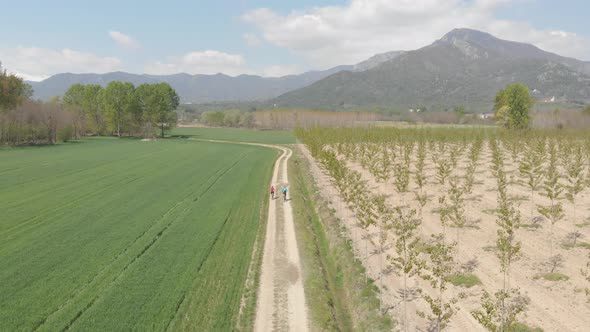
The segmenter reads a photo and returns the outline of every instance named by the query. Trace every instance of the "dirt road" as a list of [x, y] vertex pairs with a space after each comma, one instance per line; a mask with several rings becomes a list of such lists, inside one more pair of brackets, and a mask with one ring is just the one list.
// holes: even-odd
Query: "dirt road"
[[[278, 147], [282, 152], [275, 165], [272, 179], [272, 183], [278, 191], [277, 199], [271, 199], [269, 205], [268, 218], [260, 283], [258, 295], [257, 311], [255, 325], [255, 331], [273, 331], [277, 330], [308, 331], [307, 311], [303, 286], [299, 253], [295, 235], [292, 210], [290, 202], [284, 201], [280, 192], [281, 186], [288, 183], [288, 170], [287, 165], [292, 153], [290, 149]], [[290, 186], [288, 190], [294, 190]]]
[[[270, 199], [267, 224], [261, 275], [257, 299], [256, 317], [254, 331], [309, 331], [309, 326], [305, 296], [303, 285], [301, 264], [295, 231], [292, 209], [289, 199], [283, 202], [281, 187], [288, 184], [288, 161], [292, 154], [292, 150], [280, 146], [264, 144], [195, 139], [201, 141], [262, 146], [279, 149], [282, 153], [275, 163], [271, 182], [276, 189], [275, 199]], [[295, 189], [288, 185], [289, 191]]]

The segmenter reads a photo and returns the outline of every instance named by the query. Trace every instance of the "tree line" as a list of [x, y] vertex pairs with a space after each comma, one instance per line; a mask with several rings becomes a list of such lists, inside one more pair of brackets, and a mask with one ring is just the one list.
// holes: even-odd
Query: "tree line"
[[238, 109], [230, 109], [232, 110], [218, 111], [206, 111], [201, 113], [199, 121], [202, 125], [217, 127], [233, 127], [252, 128], [254, 125], [254, 112], [242, 111]]
[[177, 119], [174, 110], [179, 106], [179, 98], [175, 90], [167, 83], [143, 84], [137, 87], [128, 82], [112, 81], [107, 86], [75, 84], [70, 87], [63, 96], [63, 106], [75, 116], [72, 123], [75, 138], [87, 134], [101, 135], [108, 134], [117, 136], [128, 135], [138, 135], [146, 137], [153, 137], [157, 129], [162, 138], [166, 130], [173, 128], [176, 124]]
[[32, 100], [33, 91], [30, 85], [26, 84], [21, 78], [8, 72], [0, 67], [0, 145], [49, 144], [90, 135], [111, 135], [118, 136], [129, 135], [147, 137], [154, 137], [158, 134], [163, 137], [165, 133], [176, 125], [177, 120], [175, 111], [179, 104], [179, 98], [175, 90], [166, 83], [144, 84], [137, 87], [130, 83], [117, 81], [111, 82], [106, 86], [76, 84], [71, 86], [63, 97], [55, 97], [45, 102]]

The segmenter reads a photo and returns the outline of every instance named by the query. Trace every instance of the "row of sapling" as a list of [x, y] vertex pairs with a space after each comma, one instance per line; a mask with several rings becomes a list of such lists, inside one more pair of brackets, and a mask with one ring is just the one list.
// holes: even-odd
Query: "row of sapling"
[[467, 217], [465, 213], [464, 194], [464, 187], [460, 186], [459, 179], [456, 177], [452, 177], [449, 182], [448, 196], [441, 197], [440, 202], [441, 206], [439, 212], [443, 227], [443, 235], [447, 225], [453, 226], [456, 230], [456, 243], [458, 251], [460, 250], [460, 241], [463, 229], [467, 226]]
[[[342, 198], [350, 207], [354, 211], [361, 226], [367, 230], [370, 225], [374, 225], [378, 220], [377, 215], [381, 213], [383, 209], [384, 197], [379, 197], [373, 200], [366, 196], [367, 191], [366, 184], [362, 181], [360, 173], [350, 170], [332, 153], [326, 152], [321, 155], [322, 164], [329, 173], [338, 188]], [[385, 251], [386, 233], [381, 232], [379, 240], [379, 254], [380, 262], [382, 262], [381, 254]], [[369, 239], [365, 235], [365, 258], [368, 258], [367, 242]], [[382, 295], [380, 291], [380, 311], [382, 307]], [[379, 276], [381, 282], [383, 268], [382, 267]], [[353, 239], [355, 233], [353, 228]]]
[[585, 292], [588, 298], [589, 303], [590, 301], [590, 256], [589, 254], [588, 261], [583, 269], [582, 267], [580, 271], [586, 283]]
[[519, 168], [521, 149], [521, 143], [518, 137], [511, 137], [504, 141], [504, 146], [509, 153], [510, 151], [512, 165], [513, 165], [512, 169], [507, 170], [506, 173], [508, 173], [510, 177], [509, 184], [517, 183], [517, 177], [519, 172]]
[[451, 163], [448, 159], [441, 156], [439, 156], [436, 160], [436, 166], [435, 164], [436, 172], [436, 178], [439, 184], [441, 185], [445, 185], [447, 178], [451, 175], [452, 171], [452, 168]]
[[368, 167], [366, 167], [369, 171], [372, 176], [379, 181], [385, 181], [388, 177], [389, 167], [387, 167], [389, 164], [389, 156], [386, 151], [382, 146], [375, 144], [370, 144], [369, 146], [367, 159], [369, 159]]
[[[338, 176], [340, 180], [336, 182], [340, 185], [341, 189], [348, 193], [345, 197], [351, 203], [351, 207], [355, 212], [360, 224], [366, 229], [370, 226], [378, 223], [380, 229], [379, 240], [379, 250], [380, 262], [382, 262], [381, 254], [385, 252], [385, 244], [387, 237], [387, 233], [390, 231], [397, 235], [402, 235], [396, 237], [396, 252], [399, 255], [388, 256], [388, 261], [395, 267], [400, 267], [401, 270], [396, 269], [397, 272], [405, 276], [405, 281], [407, 281], [407, 277], [414, 274], [417, 266], [415, 260], [416, 251], [409, 248], [415, 246], [415, 241], [409, 239], [410, 235], [406, 232], [410, 229], [415, 229], [417, 226], [413, 217], [405, 218], [400, 209], [394, 210], [387, 207], [384, 196], [380, 196], [372, 198], [365, 195], [355, 195], [351, 193], [360, 193], [362, 189], [366, 189], [360, 181], [343, 181], [343, 177], [347, 177], [353, 174], [357, 175], [352, 179], [360, 179], [359, 174], [346, 169], [346, 167], [333, 156], [328, 156], [323, 164], [333, 176]], [[404, 308], [407, 308], [408, 295], [407, 282], [405, 282], [403, 291], [401, 292], [403, 296]], [[368, 256], [368, 243], [369, 237], [365, 236], [365, 252]], [[382, 282], [383, 267], [381, 265], [380, 281]], [[407, 318], [403, 322], [407, 327]], [[382, 295], [380, 295], [380, 304], [382, 301]], [[339, 172], [335, 171], [337, 169], [341, 170]]]
[[[453, 273], [455, 265], [454, 255], [455, 251], [455, 243], [449, 243], [445, 239], [445, 232], [433, 236], [432, 243], [429, 247], [425, 258], [421, 258], [418, 246], [420, 240], [418, 228], [421, 223], [421, 218], [416, 216], [416, 210], [398, 206], [381, 215], [387, 228], [393, 233], [395, 251], [387, 257], [390, 264], [403, 281], [403, 287], [401, 291], [403, 309], [403, 326], [406, 331], [409, 326], [407, 307], [410, 300], [414, 299], [415, 291], [419, 292], [431, 311], [427, 312], [418, 311], [417, 314], [428, 321], [427, 331], [441, 331], [447, 328], [452, 317], [457, 311], [457, 297], [446, 297], [444, 293], [448, 287], [448, 281]], [[408, 278], [416, 275], [429, 283], [434, 293], [430, 294], [419, 288], [415, 289], [408, 289]], [[446, 229], [447, 218], [441, 216], [441, 221]]]
[[[383, 286], [383, 276], [392, 269], [385, 269], [383, 265], [383, 255], [386, 251], [388, 249], [387, 242], [389, 238], [389, 233], [391, 226], [390, 218], [391, 214], [391, 210], [386, 203], [386, 199], [384, 195], [380, 195], [374, 198], [374, 202], [378, 213], [380, 217], [378, 220], [379, 235], [378, 238], [378, 249], [377, 247], [379, 258], [379, 284]], [[383, 305], [383, 296], [381, 291], [379, 294], [380, 312], [384, 312]]]
[[436, 165], [439, 157], [443, 156], [445, 154], [446, 148], [445, 142], [441, 140], [437, 142], [433, 140], [429, 140], [429, 148], [428, 148], [431, 153], [431, 160], [432, 164]]
[[386, 145], [383, 145], [380, 154], [377, 156], [379, 157], [378, 164], [378, 169], [374, 171], [377, 181], [382, 182], [387, 182], [391, 175], [391, 166], [392, 156], [390, 156], [389, 152]]
[[403, 307], [403, 327], [406, 332], [408, 329], [408, 315], [407, 308], [409, 299], [410, 291], [407, 284], [408, 278], [413, 276], [419, 272], [420, 267], [420, 263], [418, 259], [418, 252], [416, 248], [419, 242], [418, 231], [420, 220], [415, 218], [416, 210], [405, 211], [402, 207], [397, 207], [383, 215], [384, 222], [388, 229], [392, 231], [394, 238], [394, 252], [387, 257], [390, 264], [396, 273], [403, 277], [403, 288], [401, 292]]
[[411, 156], [413, 147], [413, 143], [409, 142], [405, 142], [399, 145], [399, 152], [397, 160], [394, 161], [394, 179], [395, 189], [403, 199], [403, 193], [405, 193], [408, 191], [410, 179], [411, 171], [410, 173]]
[[424, 187], [426, 183], [425, 167], [426, 149], [426, 144], [424, 140], [420, 140], [418, 143], [416, 155], [414, 177], [415, 182], [418, 187], [418, 191], [415, 194], [415, 198], [418, 203], [419, 207], [419, 212], [420, 218], [422, 218], [424, 206], [426, 205], [428, 199], [428, 195], [424, 191]]
[[449, 162], [452, 169], [456, 169], [460, 158], [465, 147], [461, 144], [454, 144], [450, 146], [449, 157]]
[[464, 178], [464, 190], [466, 195], [472, 194], [473, 188], [475, 184], [475, 175], [480, 157], [483, 143], [482, 139], [476, 139], [472, 144], [469, 153], [469, 159]]
[[522, 178], [522, 182], [530, 191], [529, 197], [530, 205], [530, 222], [534, 225], [534, 212], [535, 204], [534, 195], [537, 190], [539, 190], [543, 180], [543, 174], [544, 150], [545, 140], [539, 140], [536, 145], [528, 144], [523, 152], [523, 158], [520, 159], [519, 172]]
[[[566, 189], [566, 197], [573, 207], [573, 226], [575, 227], [577, 221], [576, 200], [577, 196], [583, 191], [586, 185], [585, 166], [586, 157], [583, 148], [580, 144], [576, 144], [572, 149], [569, 149], [570, 153], [565, 154], [563, 157], [563, 165], [565, 170], [567, 183], [565, 187]], [[574, 245], [575, 247], [575, 240]]]
[[590, 187], [590, 138], [588, 138], [585, 143], [585, 147], [587, 158], [586, 157], [587, 163], [587, 187]]
[[[426, 264], [418, 259], [418, 253], [416, 249], [419, 239], [417, 229], [420, 223], [420, 219], [416, 219], [416, 211], [402, 208], [388, 209], [383, 196], [373, 198], [355, 197], [356, 214], [362, 226], [367, 227], [379, 222], [380, 230], [379, 253], [385, 252], [384, 246], [388, 230], [393, 233], [395, 241], [395, 253], [388, 255], [388, 260], [393, 268], [404, 279], [404, 285], [401, 291], [404, 313], [404, 328], [408, 328], [407, 309], [407, 303], [412, 297], [413, 290], [408, 289], [407, 278], [417, 274], [430, 282], [433, 288], [437, 290], [437, 296], [423, 295], [432, 312], [419, 314], [426, 318], [430, 321], [430, 330], [441, 331], [446, 327], [455, 310], [452, 306], [458, 300], [454, 298], [446, 301], [443, 298], [443, 293], [447, 286], [447, 281], [452, 271], [452, 253], [453, 246], [445, 243], [443, 234], [438, 237], [439, 241], [429, 250], [430, 264]], [[397, 173], [406, 174], [409, 178], [409, 158], [405, 157]], [[402, 155], [409, 156], [411, 151], [406, 144]], [[368, 245], [368, 237], [365, 237], [365, 245]], [[399, 186], [398, 190], [403, 190], [404, 186]], [[340, 171], [339, 175], [345, 175]]]
[[[443, 330], [454, 312], [456, 299], [442, 299], [449, 275], [453, 273], [455, 254], [461, 243], [461, 230], [467, 223], [464, 199], [472, 193], [483, 142], [480, 135], [470, 134], [472, 139], [464, 175], [460, 179], [453, 176], [453, 171], [467, 145], [465, 135], [460, 143], [459, 137], [443, 136], [447, 132], [434, 130], [425, 132], [407, 131], [408, 137], [400, 138], [400, 129], [391, 135], [383, 130], [360, 131], [356, 134], [345, 137], [347, 142], [336, 149], [347, 155], [347, 159], [354, 158], [376, 161], [382, 169], [393, 170], [394, 188], [401, 193], [408, 191], [410, 176], [418, 186], [415, 194], [420, 207], [420, 214], [403, 204], [395, 208], [389, 208], [383, 196], [371, 197], [359, 173], [348, 170], [333, 175], [343, 177], [339, 190], [349, 192], [343, 195], [363, 225], [377, 225], [379, 229], [379, 241], [377, 251], [381, 254], [387, 251], [386, 241], [391, 237], [395, 248], [388, 257], [388, 262], [406, 282], [401, 292], [404, 305], [404, 326], [408, 327], [407, 302], [416, 292], [407, 288], [407, 279], [417, 275], [429, 281], [438, 280], [430, 285], [439, 293], [421, 294], [431, 310], [429, 314], [419, 313], [431, 323], [429, 330]], [[491, 330], [508, 331], [513, 328], [519, 316], [526, 310], [529, 299], [520, 294], [518, 288], [511, 287], [510, 278], [511, 266], [520, 257], [521, 245], [517, 238], [517, 231], [521, 225], [520, 214], [507, 192], [511, 182], [504, 161], [504, 151], [510, 152], [512, 160], [511, 174], [520, 174], [522, 184], [529, 190], [531, 207], [535, 207], [535, 194], [541, 191], [551, 204], [538, 207], [538, 211], [551, 221], [551, 232], [550, 259], [546, 260], [550, 271], [556, 271], [563, 263], [563, 257], [553, 256], [553, 226], [563, 218], [563, 209], [560, 200], [566, 198], [573, 204], [574, 224], [577, 220], [575, 209], [578, 196], [589, 183], [590, 172], [586, 171], [590, 166], [590, 140], [584, 144], [571, 144], [577, 140], [564, 141], [564, 137], [556, 136], [548, 140], [543, 136], [525, 133], [519, 139], [500, 133], [490, 141], [490, 150], [492, 157], [492, 170], [498, 186], [498, 206], [495, 210], [498, 228], [495, 252], [503, 275], [502, 288], [492, 294], [485, 290], [481, 298], [481, 309], [472, 312], [473, 316], [484, 326]], [[430, 148], [437, 183], [445, 185], [445, 197], [439, 201], [443, 232], [428, 246], [427, 254], [417, 253], [418, 229], [422, 215], [422, 209], [427, 202], [426, 188], [425, 161], [428, 156], [426, 148]], [[449, 224], [457, 227], [456, 243], [449, 243], [446, 239], [446, 229]], [[309, 140], [318, 145], [324, 132], [313, 131], [314, 137]], [[409, 160], [414, 146], [418, 146], [411, 173]], [[581, 232], [573, 232], [567, 235], [573, 242], [582, 237]], [[330, 135], [337, 136], [339, 129], [330, 129]], [[388, 182], [381, 173], [376, 180]], [[344, 163], [334, 157], [339, 163], [338, 167], [345, 168]], [[370, 157], [371, 151], [377, 151], [374, 146], [379, 146], [378, 152]], [[372, 173], [378, 174], [384, 170], [374, 169]], [[366, 247], [370, 238], [366, 236]], [[450, 264], [440, 264], [441, 260]], [[531, 220], [534, 215], [531, 208]]]
[[379, 207], [374, 200], [369, 197], [363, 195], [355, 202], [356, 206], [358, 225], [366, 232], [363, 237], [365, 244], [365, 262], [369, 259], [368, 243], [371, 238], [371, 235], [369, 231], [369, 227], [377, 225]]
[[447, 290], [450, 277], [454, 274], [456, 263], [455, 256], [457, 252], [457, 242], [449, 242], [446, 238], [446, 230], [450, 223], [462, 223], [464, 208], [463, 210], [462, 191], [458, 188], [458, 179], [454, 178], [451, 181], [451, 188], [448, 193], [453, 197], [447, 200], [447, 196], [442, 196], [439, 200], [440, 206], [438, 211], [443, 232], [432, 236], [431, 243], [427, 251], [426, 260], [419, 260], [419, 276], [429, 283], [434, 292], [433, 295], [421, 291], [422, 297], [428, 305], [430, 312], [426, 313], [421, 311], [417, 312], [419, 316], [428, 320], [429, 324], [426, 331], [442, 331], [447, 328], [452, 317], [458, 311], [458, 307], [455, 306], [459, 299], [458, 297], [445, 297], [445, 291]]
[[497, 222], [498, 227], [496, 245], [496, 255], [499, 261], [503, 279], [502, 289], [492, 294], [484, 290], [481, 300], [482, 308], [471, 313], [484, 327], [491, 331], [512, 331], [521, 313], [525, 312], [530, 300], [526, 297], [521, 295], [519, 289], [510, 287], [510, 273], [512, 264], [521, 257], [521, 244], [516, 238], [516, 233], [521, 224], [520, 215], [509, 198], [507, 190], [508, 182], [504, 166], [504, 156], [495, 139], [491, 139], [490, 146], [492, 153], [492, 171], [496, 179], [498, 192]]
[[558, 166], [558, 158], [556, 144], [553, 140], [550, 139], [548, 149], [548, 160], [544, 175], [545, 180], [542, 185], [543, 194], [550, 200], [550, 205], [538, 205], [538, 212], [540, 213], [550, 221], [550, 257], [553, 256], [554, 225], [564, 218], [563, 206], [560, 200], [562, 198], [563, 188], [559, 181], [560, 177]]
[[[482, 139], [476, 139], [472, 144], [468, 156], [469, 160], [465, 170], [465, 174], [463, 178], [462, 195], [461, 199], [467, 199], [469, 195], [473, 194], [473, 189], [475, 185], [475, 175], [480, 157], [483, 143]], [[468, 216], [472, 214], [469, 213], [469, 205], [465, 205], [466, 212], [464, 213]], [[459, 239], [459, 233], [457, 237]], [[467, 220], [464, 221], [467, 223]]]
[[428, 257], [427, 262], [420, 271], [420, 276], [425, 280], [429, 282], [436, 295], [432, 296], [426, 293], [422, 292], [422, 297], [427, 303], [430, 309], [430, 313], [418, 312], [419, 316], [427, 319], [429, 323], [427, 330], [435, 332], [442, 331], [447, 328], [452, 317], [458, 311], [458, 307], [455, 306], [461, 296], [457, 297], [445, 297], [443, 293], [447, 290], [449, 279], [454, 272], [455, 264], [454, 258], [455, 247], [455, 243], [447, 243], [444, 238], [443, 234], [433, 235], [432, 244], [428, 251]]

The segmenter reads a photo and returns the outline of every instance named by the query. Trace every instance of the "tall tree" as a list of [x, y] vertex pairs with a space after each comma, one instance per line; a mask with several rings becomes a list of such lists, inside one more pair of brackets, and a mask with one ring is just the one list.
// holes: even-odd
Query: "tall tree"
[[173, 111], [179, 106], [179, 98], [175, 90], [171, 88], [169, 84], [165, 83], [158, 83], [160, 84], [144, 85], [138, 87], [139, 102], [144, 109], [144, 117], [150, 121], [152, 125], [160, 128], [161, 133], [161, 137], [164, 137], [164, 131], [172, 128], [176, 123], [176, 115]]
[[534, 104], [534, 100], [530, 94], [529, 88], [523, 84], [518, 83], [507, 86], [507, 87], [496, 94], [494, 107], [496, 118], [500, 124], [509, 129], [523, 129], [528, 128], [530, 118], [529, 114], [530, 110]]
[[104, 122], [102, 110], [102, 104], [103, 88], [99, 85], [85, 85], [84, 88], [83, 107], [84, 111], [91, 120], [93, 125], [93, 129], [95, 133], [99, 135], [103, 133], [104, 129]]
[[137, 106], [134, 111], [133, 114], [134, 121], [142, 127], [144, 137], [145, 136], [154, 136], [152, 123], [149, 114], [150, 103], [149, 99], [153, 89], [153, 85], [149, 84], [142, 84], [135, 89], [135, 98]]
[[74, 84], [67, 90], [63, 97], [63, 104], [75, 115], [74, 124], [74, 135], [77, 139], [83, 133], [86, 121], [85, 116], [84, 107], [83, 109], [84, 101], [85, 87], [81, 84]]
[[132, 83], [126, 82], [114, 81], [109, 83], [104, 91], [103, 98], [103, 103], [109, 124], [112, 130], [116, 132], [119, 137], [121, 136], [121, 127], [131, 116], [131, 111], [135, 104], [134, 101], [135, 96], [134, 93], [135, 88]]
[[31, 97], [33, 92], [31, 86], [23, 82], [23, 79], [13, 74], [10, 74], [3, 68], [0, 62], [0, 111], [5, 110], [10, 110], [14, 109], [23, 103], [23, 102]]

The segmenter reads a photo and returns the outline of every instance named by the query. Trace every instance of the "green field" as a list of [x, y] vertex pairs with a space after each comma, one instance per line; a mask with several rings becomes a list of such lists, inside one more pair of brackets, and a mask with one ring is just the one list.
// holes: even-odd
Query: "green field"
[[142, 330], [234, 330], [254, 244], [265, 204], [266, 188], [277, 152], [267, 148], [176, 139], [151, 142], [121, 139], [91, 139], [86, 141], [51, 147], [0, 149], [0, 331], [31, 330]]
[[185, 136], [197, 139], [204, 139], [247, 142], [255, 143], [278, 144], [295, 144], [295, 137], [291, 131], [275, 130], [253, 130], [233, 128], [177, 128], [173, 130], [172, 135]]

